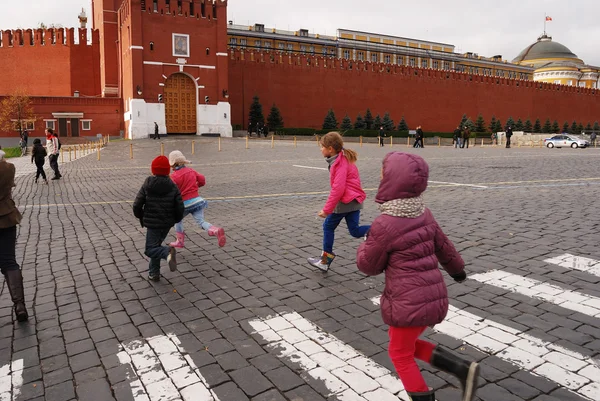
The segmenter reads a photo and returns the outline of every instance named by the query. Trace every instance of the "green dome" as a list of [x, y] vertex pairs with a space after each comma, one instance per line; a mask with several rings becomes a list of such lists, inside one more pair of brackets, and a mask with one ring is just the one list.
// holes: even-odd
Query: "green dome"
[[537, 41], [526, 48], [511, 62], [516, 63], [521, 63], [528, 60], [547, 59], [554, 59], [558, 58], [563, 59], [574, 59], [578, 60], [578, 57], [565, 46], [557, 42], [553, 42], [551, 37], [543, 34]]

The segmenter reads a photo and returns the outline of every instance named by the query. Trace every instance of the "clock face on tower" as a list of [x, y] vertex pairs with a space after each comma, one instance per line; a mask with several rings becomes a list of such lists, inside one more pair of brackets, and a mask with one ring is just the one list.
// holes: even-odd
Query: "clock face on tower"
[[177, 34], [173, 33], [173, 56], [180, 57], [190, 57], [190, 50], [189, 35], [181, 34]]

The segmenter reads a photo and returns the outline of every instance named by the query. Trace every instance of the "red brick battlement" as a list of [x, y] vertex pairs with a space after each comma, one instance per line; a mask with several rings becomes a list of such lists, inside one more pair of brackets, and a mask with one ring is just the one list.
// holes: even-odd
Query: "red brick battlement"
[[411, 127], [421, 124], [429, 131], [453, 131], [464, 112], [474, 120], [480, 112], [488, 123], [493, 115], [505, 122], [508, 117], [545, 121], [548, 117], [561, 123], [576, 120], [585, 124], [599, 120], [600, 100], [598, 89], [585, 88], [440, 70], [417, 68], [364, 61], [354, 61], [328, 57], [235, 49], [230, 51], [229, 82], [233, 124], [246, 126], [248, 111], [254, 95], [258, 95], [266, 109], [276, 102], [281, 111], [287, 127], [320, 127], [329, 108], [333, 108], [339, 121], [348, 113], [352, 120], [369, 106], [374, 115], [389, 112], [397, 123], [403, 114]]

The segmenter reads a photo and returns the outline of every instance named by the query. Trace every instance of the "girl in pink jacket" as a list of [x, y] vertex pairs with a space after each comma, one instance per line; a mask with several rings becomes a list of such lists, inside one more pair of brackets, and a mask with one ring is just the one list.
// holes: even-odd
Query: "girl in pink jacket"
[[[180, 151], [174, 151], [169, 154], [169, 161], [173, 171], [171, 178], [180, 190], [185, 205], [184, 218], [190, 213], [202, 228], [208, 232], [209, 236], [217, 236], [219, 247], [223, 247], [226, 243], [226, 236], [223, 228], [214, 226], [204, 220], [204, 210], [207, 206], [207, 201], [199, 195], [199, 188], [205, 185], [206, 181], [203, 175], [188, 167], [189, 162]], [[177, 241], [170, 243], [170, 247], [179, 248], [184, 248], [185, 234], [183, 220], [175, 225]]]
[[323, 226], [324, 235], [323, 240], [323, 250], [320, 257], [308, 258], [309, 263], [323, 271], [327, 271], [334, 258], [333, 247], [335, 230], [344, 218], [350, 233], [354, 238], [362, 238], [368, 231], [371, 226], [359, 226], [360, 214], [366, 195], [362, 188], [359, 173], [355, 163], [357, 159], [357, 153], [344, 147], [342, 136], [336, 132], [330, 132], [321, 138], [320, 145], [322, 154], [326, 159], [329, 165], [331, 191], [325, 206], [317, 215], [325, 220]]
[[446, 316], [449, 307], [447, 289], [438, 262], [456, 282], [465, 281], [464, 262], [452, 243], [442, 231], [430, 210], [424, 206], [422, 195], [428, 185], [428, 166], [424, 159], [416, 155], [392, 151], [384, 158], [381, 181], [375, 201], [380, 204], [381, 215], [374, 220], [366, 240], [359, 247], [357, 253], [357, 266], [364, 273], [370, 276], [385, 273], [385, 288], [380, 300], [383, 321], [389, 326], [389, 355], [407, 392], [413, 401], [435, 401], [435, 394], [426, 384], [414, 359], [422, 360], [441, 370], [454, 375], [459, 379], [463, 388], [463, 401], [472, 401], [475, 395], [479, 370], [478, 363], [468, 361], [441, 347], [417, 338], [429, 327], [442, 322]]

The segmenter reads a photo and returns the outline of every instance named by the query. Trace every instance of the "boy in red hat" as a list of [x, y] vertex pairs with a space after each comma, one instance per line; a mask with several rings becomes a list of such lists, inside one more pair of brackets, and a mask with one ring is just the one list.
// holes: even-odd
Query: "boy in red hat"
[[171, 271], [177, 271], [176, 254], [175, 248], [161, 245], [176, 222], [183, 220], [184, 206], [180, 191], [169, 177], [170, 165], [168, 158], [164, 156], [159, 156], [152, 161], [151, 168], [152, 176], [147, 178], [137, 195], [133, 205], [134, 216], [139, 219], [143, 227], [147, 228], [145, 255], [150, 258], [149, 273], [149, 279], [153, 281], [160, 281], [160, 259], [166, 259]]

